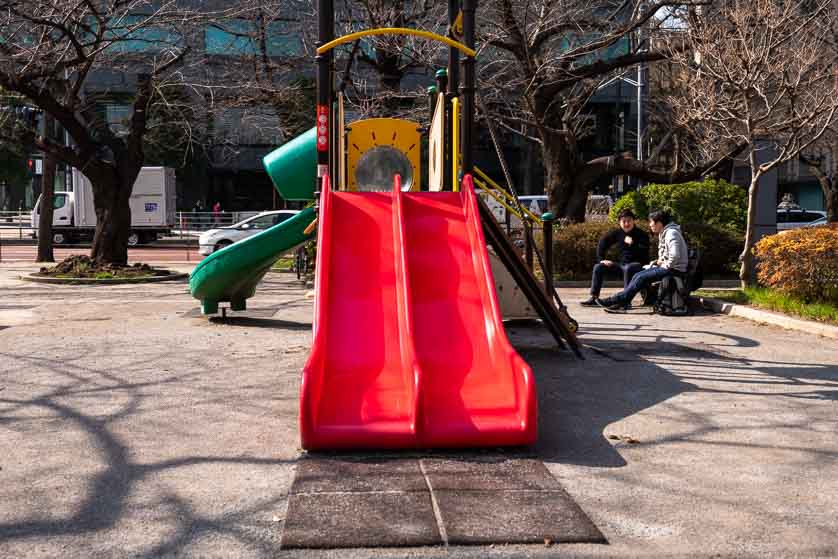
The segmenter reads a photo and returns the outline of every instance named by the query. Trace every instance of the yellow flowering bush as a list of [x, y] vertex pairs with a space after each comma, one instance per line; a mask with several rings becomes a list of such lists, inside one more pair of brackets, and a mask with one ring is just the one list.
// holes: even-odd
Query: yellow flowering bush
[[761, 285], [780, 291], [808, 302], [819, 301], [838, 303], [838, 226], [830, 226], [797, 229], [763, 238], [755, 247], [755, 255], [757, 259], [757, 279]]

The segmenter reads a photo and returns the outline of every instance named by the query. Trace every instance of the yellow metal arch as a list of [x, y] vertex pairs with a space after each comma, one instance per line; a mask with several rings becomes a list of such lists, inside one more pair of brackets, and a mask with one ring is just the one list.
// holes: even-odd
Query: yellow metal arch
[[476, 51], [450, 38], [427, 31], [407, 28], [397, 28], [380, 28], [360, 31], [341, 36], [323, 45], [316, 50], [317, 54], [322, 54], [330, 50], [339, 45], [354, 41], [356, 39], [368, 36], [391, 34], [409, 35], [416, 36], [444, 43], [459, 50], [468, 56], [472, 58], [476, 56]]

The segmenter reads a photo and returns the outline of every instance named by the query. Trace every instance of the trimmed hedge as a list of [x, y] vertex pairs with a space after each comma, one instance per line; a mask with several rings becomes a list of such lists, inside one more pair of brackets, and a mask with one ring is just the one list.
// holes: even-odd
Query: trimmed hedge
[[653, 209], [668, 209], [677, 223], [703, 223], [717, 227], [744, 232], [747, 216], [747, 193], [744, 188], [722, 181], [707, 180], [700, 182], [692, 182], [677, 184], [650, 184], [627, 194], [617, 200], [609, 213], [609, 218], [616, 223], [619, 212], [628, 207], [641, 219], [645, 219]]
[[760, 284], [808, 302], [820, 301], [838, 304], [838, 226], [833, 225], [822, 227], [797, 229], [763, 238], [756, 246], [754, 253], [757, 259], [757, 279]]
[[[609, 223], [581, 223], [569, 225], [557, 230], [554, 235], [554, 258], [556, 275], [561, 279], [588, 279], [596, 259], [596, 250], [599, 239], [616, 226]], [[702, 255], [702, 267], [705, 275], [731, 275], [737, 270], [739, 257], [744, 243], [743, 236], [730, 230], [703, 224], [692, 224], [681, 227], [690, 248], [699, 248]], [[657, 255], [657, 236], [651, 234], [650, 256], [653, 261]], [[609, 251], [607, 258], [615, 260], [620, 257], [616, 246]], [[645, 224], [637, 225], [647, 231]]]

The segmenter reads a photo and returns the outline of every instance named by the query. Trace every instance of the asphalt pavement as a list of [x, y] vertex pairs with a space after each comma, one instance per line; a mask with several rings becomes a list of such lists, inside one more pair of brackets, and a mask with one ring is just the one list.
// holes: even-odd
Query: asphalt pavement
[[280, 547], [290, 491], [300, 457], [297, 423], [300, 371], [310, 350], [312, 301], [305, 287], [286, 274], [268, 274], [246, 312], [223, 321], [202, 318], [184, 283], [112, 286], [54, 286], [20, 282], [17, 276], [37, 266], [4, 262], [0, 272], [0, 557], [446, 557], [829, 557], [838, 550], [838, 342], [726, 316], [705, 314], [680, 318], [641, 314], [613, 315], [577, 306], [585, 289], [562, 291], [580, 325], [586, 360], [556, 349], [549, 335], [537, 326], [509, 326], [510, 340], [534, 370], [539, 398], [539, 441], [527, 456], [541, 460], [607, 539], [608, 544], [431, 546], [397, 549], [284, 550]]

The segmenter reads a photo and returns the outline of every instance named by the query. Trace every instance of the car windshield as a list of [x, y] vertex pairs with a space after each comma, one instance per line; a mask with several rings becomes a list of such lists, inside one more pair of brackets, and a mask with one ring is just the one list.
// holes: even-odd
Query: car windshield
[[244, 222], [252, 229], [264, 229], [273, 226], [276, 221], [277, 214], [271, 214], [258, 216]]

